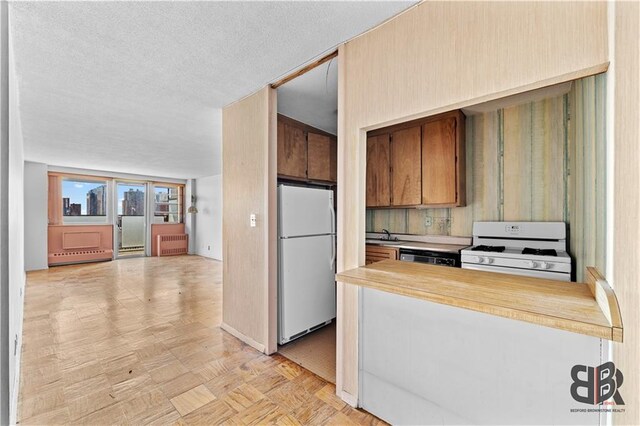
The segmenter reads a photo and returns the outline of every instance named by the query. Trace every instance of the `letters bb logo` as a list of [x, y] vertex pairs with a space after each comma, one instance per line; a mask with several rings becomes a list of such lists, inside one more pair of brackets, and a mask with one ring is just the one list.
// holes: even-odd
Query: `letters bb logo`
[[623, 383], [623, 375], [621, 371], [617, 370], [613, 362], [607, 362], [597, 367], [590, 367], [583, 365], [575, 365], [571, 371], [571, 377], [573, 381], [570, 389], [571, 395], [576, 401], [587, 404], [599, 405], [613, 397], [616, 405], [624, 405], [624, 401], [621, 396], [619, 390]]

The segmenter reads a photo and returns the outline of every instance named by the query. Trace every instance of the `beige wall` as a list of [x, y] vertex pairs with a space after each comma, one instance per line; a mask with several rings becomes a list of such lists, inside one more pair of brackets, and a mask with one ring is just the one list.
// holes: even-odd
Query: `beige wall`
[[640, 425], [640, 223], [640, 121], [638, 117], [640, 113], [640, 2], [615, 2], [614, 100], [614, 203], [613, 278], [612, 283], [617, 295], [621, 310], [624, 329], [624, 343], [614, 345], [613, 349], [615, 365], [624, 373], [624, 383], [620, 391], [626, 403], [625, 412], [614, 415], [614, 424]]
[[[583, 3], [489, 2], [424, 2], [415, 8], [350, 42], [340, 49], [339, 119], [338, 224], [338, 272], [364, 264], [365, 198], [365, 130], [466, 106], [563, 81], [570, 80], [605, 71], [608, 63], [607, 42], [607, 6], [605, 2]], [[355, 402], [358, 390], [357, 341], [357, 322], [358, 314], [357, 289], [339, 283], [338, 306], [338, 362], [337, 393], [351, 403]]]
[[[274, 254], [276, 217], [274, 213], [276, 184], [275, 175], [275, 92], [268, 87], [255, 94], [224, 108], [223, 113], [223, 282], [223, 328], [260, 350], [270, 353], [274, 351], [276, 321], [269, 298], [275, 297], [275, 277]], [[249, 227], [251, 213], [257, 216], [257, 227]]]

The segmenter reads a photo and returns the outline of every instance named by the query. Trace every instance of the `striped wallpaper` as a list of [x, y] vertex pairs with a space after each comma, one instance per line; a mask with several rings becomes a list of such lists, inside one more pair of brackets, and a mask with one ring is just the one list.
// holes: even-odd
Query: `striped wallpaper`
[[569, 198], [570, 250], [575, 262], [578, 280], [582, 280], [582, 274], [586, 266], [594, 266], [605, 273], [606, 257], [605, 245], [606, 241], [606, 139], [605, 118], [606, 78], [604, 73], [596, 76], [579, 80], [573, 83], [569, 98], [571, 118], [568, 132], [569, 146]]
[[473, 222], [484, 220], [563, 221], [570, 224], [570, 251], [575, 256], [579, 280], [586, 263], [604, 270], [605, 191], [605, 76], [602, 74], [573, 82], [571, 91], [565, 95], [467, 117], [466, 123], [467, 187], [467, 203], [465, 207], [446, 209], [367, 209], [366, 226], [368, 232], [376, 232], [384, 228], [393, 233], [425, 235], [443, 235], [470, 236]]

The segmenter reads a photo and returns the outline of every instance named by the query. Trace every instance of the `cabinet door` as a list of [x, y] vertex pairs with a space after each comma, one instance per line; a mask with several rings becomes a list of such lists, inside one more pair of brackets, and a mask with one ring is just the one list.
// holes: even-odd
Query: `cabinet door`
[[332, 150], [335, 151], [335, 144], [332, 143], [332, 139], [328, 136], [313, 133], [309, 132], [307, 135], [308, 147], [308, 178], [312, 180], [332, 181], [332, 175], [334, 175], [331, 168], [332, 166], [331, 162]]
[[457, 177], [456, 128], [456, 118], [451, 117], [427, 123], [423, 127], [422, 154], [422, 203], [428, 205], [457, 205]]
[[366, 245], [365, 264], [375, 263], [380, 261], [389, 259], [393, 260], [397, 260], [399, 251], [397, 248], [377, 246], [378, 245]]
[[331, 138], [330, 141], [330, 182], [337, 182], [337, 138]]
[[421, 204], [422, 198], [421, 143], [421, 127], [417, 126], [392, 132], [391, 151], [391, 188], [392, 192], [391, 201], [391, 205], [396, 206], [404, 206], [417, 205]]
[[367, 142], [366, 184], [366, 206], [371, 207], [390, 206], [390, 153], [389, 134], [383, 134], [383, 135], [368, 137]]
[[303, 178], [307, 178], [307, 143], [304, 131], [297, 127], [278, 121], [278, 174], [292, 177]]

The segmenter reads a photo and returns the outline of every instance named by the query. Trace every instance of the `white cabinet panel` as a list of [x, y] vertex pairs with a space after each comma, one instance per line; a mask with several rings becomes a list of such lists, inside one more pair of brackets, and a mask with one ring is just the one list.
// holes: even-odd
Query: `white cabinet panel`
[[599, 424], [599, 413], [570, 413], [571, 408], [595, 408], [575, 401], [570, 396], [571, 368], [576, 364], [596, 366], [601, 364], [600, 339], [536, 325], [370, 289], [363, 288], [361, 294], [360, 345], [360, 403], [362, 407], [394, 424]]

